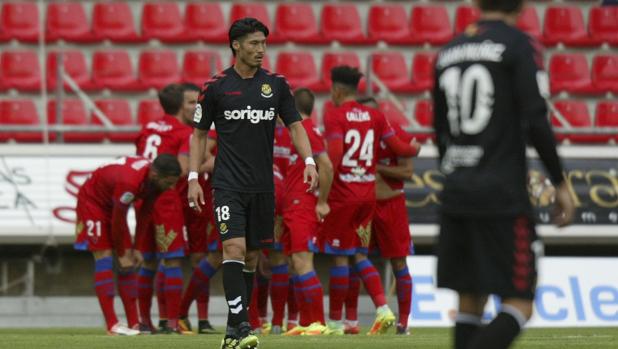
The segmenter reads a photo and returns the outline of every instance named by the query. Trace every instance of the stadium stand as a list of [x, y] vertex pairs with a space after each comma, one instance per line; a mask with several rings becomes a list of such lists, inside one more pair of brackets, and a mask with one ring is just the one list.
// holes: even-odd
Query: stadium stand
[[[381, 89], [372, 81], [373, 92], [383, 99], [389, 94], [410, 108], [399, 111], [413, 129], [417, 111], [424, 110], [433, 84], [433, 65], [436, 50], [478, 18], [478, 11], [463, 1], [418, 3], [361, 1], [353, 3], [303, 2], [252, 2], [132, 1], [49, 2], [43, 9], [30, 1], [6, 1], [0, 6], [0, 90], [12, 94], [22, 94], [32, 99], [39, 114], [45, 111], [41, 104], [41, 70], [45, 67], [45, 82], [50, 93], [55, 93], [57, 74], [57, 52], [63, 52], [65, 72], [94, 100], [109, 99], [127, 101], [129, 117], [119, 124], [138, 126], [140, 120], [151, 120], [139, 112], [143, 106], [139, 101], [152, 100], [155, 89], [171, 82], [189, 81], [201, 86], [207, 78], [233, 61], [227, 42], [227, 32], [230, 21], [248, 15], [261, 19], [270, 27], [269, 50], [264, 66], [286, 75], [293, 87], [309, 86], [318, 93], [318, 115], [324, 115], [323, 105], [330, 87], [330, 69], [337, 64], [351, 64], [379, 79], [388, 90]], [[565, 4], [531, 2], [518, 19], [518, 27], [548, 46], [543, 59], [549, 73], [552, 98], [574, 99], [584, 102], [589, 110], [595, 109], [601, 98], [614, 98], [618, 90], [618, 58], [611, 50], [611, 45], [618, 45], [618, 7], [601, 7], [595, 2], [578, 1]], [[39, 34], [45, 34], [47, 54], [40, 55], [35, 45]], [[69, 99], [75, 96], [65, 81], [64, 86]], [[593, 116], [591, 127], [602, 127]], [[39, 23], [40, 16], [44, 16], [42, 32]], [[571, 142], [581, 142], [585, 139], [570, 138]], [[364, 78], [360, 88], [366, 89], [367, 84]], [[104, 139], [112, 140], [111, 134], [105, 133]]]

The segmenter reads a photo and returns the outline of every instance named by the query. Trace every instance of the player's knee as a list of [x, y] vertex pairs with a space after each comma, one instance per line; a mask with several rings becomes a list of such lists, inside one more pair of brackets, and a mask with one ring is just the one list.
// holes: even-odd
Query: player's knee
[[112, 250], [101, 250], [97, 251], [92, 251], [95, 261], [96, 260], [103, 258], [110, 257], [113, 255]]
[[205, 254], [201, 253], [194, 253], [190, 255], [190, 258], [192, 266], [195, 267], [199, 264], [202, 259], [205, 258]]
[[269, 263], [271, 266], [275, 266], [285, 264], [287, 260], [284, 254], [280, 252], [271, 251], [270, 255], [269, 256]]
[[391, 259], [391, 265], [394, 272], [402, 270], [407, 266], [405, 258], [395, 258]]
[[230, 260], [230, 259], [234, 260], [243, 261], [245, 260], [246, 252], [246, 248], [242, 243], [238, 243], [230, 241], [226, 241], [223, 245], [223, 256], [225, 260]]
[[149, 260], [144, 260], [143, 265], [142, 263], [143, 268], [151, 270], [153, 270], [157, 269], [157, 260], [155, 259], [147, 259]]
[[250, 270], [255, 270], [257, 267], [260, 251], [256, 250], [252, 251], [247, 251], [245, 258], [245, 269]]
[[297, 274], [302, 275], [307, 273], [311, 271], [312, 267], [312, 263], [310, 261], [306, 256], [299, 254], [294, 254], [291, 259], [293, 268], [296, 272]]
[[181, 267], [182, 265], [182, 259], [178, 258], [171, 258], [169, 259], [165, 259], [164, 262], [165, 266], [168, 267]]
[[218, 251], [217, 252], [213, 252], [208, 254], [206, 258], [208, 262], [212, 267], [216, 269], [219, 268], [222, 262], [222, 253]]
[[533, 305], [532, 301], [525, 299], [505, 299], [502, 303], [502, 310], [507, 312], [512, 313], [513, 316], [517, 318], [521, 318], [526, 321], [530, 319], [532, 315], [533, 311]]

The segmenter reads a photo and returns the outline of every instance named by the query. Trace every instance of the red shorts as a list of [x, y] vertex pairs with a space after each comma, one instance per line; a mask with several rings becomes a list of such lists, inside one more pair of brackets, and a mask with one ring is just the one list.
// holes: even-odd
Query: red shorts
[[375, 201], [361, 202], [353, 202], [335, 201], [329, 203], [331, 211], [322, 224], [319, 236], [320, 246], [323, 253], [335, 255], [353, 255], [356, 253], [361, 253], [368, 254], [368, 250], [371, 237], [371, 222], [374, 214], [375, 206]]
[[376, 208], [373, 220], [373, 231], [370, 248], [372, 254], [375, 252], [385, 258], [395, 258], [408, 256], [413, 254], [413, 247], [409, 229], [408, 214], [406, 206], [405, 196], [403, 194], [396, 197], [384, 200], [378, 200], [376, 204]]
[[136, 218], [137, 222], [136, 233], [136, 248], [141, 252], [146, 260], [176, 258], [183, 257], [185, 253], [184, 224], [184, 220], [182, 204], [179, 194], [175, 189], [171, 189], [164, 192], [157, 197], [153, 203], [148, 203], [142, 202], [141, 205], [136, 205]]
[[[113, 246], [111, 234], [111, 213], [108, 213], [93, 202], [78, 196], [76, 211], [76, 240], [73, 247], [78, 250], [98, 251], [105, 250], [112, 250]], [[131, 235], [127, 234], [124, 237], [124, 249], [132, 249]]]
[[204, 191], [206, 205], [202, 207], [202, 211], [198, 213], [195, 209], [188, 207], [188, 200], [183, 200], [183, 209], [185, 222], [187, 231], [188, 253], [206, 253], [208, 250], [208, 238], [214, 228], [214, 220], [211, 193]]
[[307, 195], [301, 195], [296, 199], [290, 200], [288, 205], [283, 213], [283, 220], [284, 228], [281, 240], [283, 251], [286, 255], [290, 255], [300, 252], [318, 252], [317, 236], [319, 224], [315, 211], [316, 201], [315, 197], [307, 197]]

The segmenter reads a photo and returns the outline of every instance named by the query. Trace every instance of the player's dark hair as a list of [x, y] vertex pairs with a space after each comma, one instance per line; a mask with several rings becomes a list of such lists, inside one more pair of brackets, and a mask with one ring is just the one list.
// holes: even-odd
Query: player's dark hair
[[359, 72], [358, 68], [353, 67], [343, 65], [345, 66], [337, 66], [331, 69], [331, 78], [332, 82], [343, 85], [353, 90], [356, 90], [359, 82], [363, 75], [363, 74]]
[[372, 96], [361, 96], [356, 99], [357, 102], [364, 105], [369, 105], [373, 107], [377, 106], [379, 105], [377, 99]]
[[312, 114], [314, 106], [315, 97], [311, 90], [307, 88], [299, 88], [294, 91], [295, 105], [297, 110], [302, 114], [309, 116]]
[[190, 91], [201, 92], [201, 90], [198, 86], [194, 84], [189, 82], [184, 82], [186, 83], [182, 83], [181, 86], [183, 88], [183, 92]]
[[523, 0], [477, 0], [479, 8], [483, 11], [493, 11], [505, 13], [513, 13], [519, 11], [523, 5]]
[[158, 175], [162, 177], [166, 177], [173, 176], [178, 177], [181, 173], [181, 168], [176, 156], [169, 154], [162, 154], [157, 156], [153, 162], [152, 167]]
[[165, 113], [171, 115], [176, 115], [180, 110], [182, 106], [184, 98], [184, 90], [182, 86], [178, 84], [169, 84], [159, 91], [158, 95], [159, 101]]
[[269, 34], [269, 30], [263, 23], [256, 19], [251, 17], [247, 17], [236, 20], [230, 27], [228, 34], [230, 50], [231, 49], [235, 57], [237, 55], [232, 45], [234, 40], [238, 40], [246, 35], [257, 32], [262, 32], [266, 38]]

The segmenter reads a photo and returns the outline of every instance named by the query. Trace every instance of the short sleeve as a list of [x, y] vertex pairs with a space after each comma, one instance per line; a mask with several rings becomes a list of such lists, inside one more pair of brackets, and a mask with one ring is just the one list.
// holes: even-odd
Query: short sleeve
[[198, 102], [196, 105], [193, 118], [194, 127], [203, 130], [209, 130], [215, 119], [216, 107], [216, 89], [212, 83], [217, 80], [212, 79], [206, 82], [198, 98]]
[[288, 126], [295, 122], [301, 121], [301, 117], [297, 110], [295, 106], [295, 102], [292, 91], [287, 81], [283, 76], [277, 75], [280, 81], [280, 90], [281, 96], [279, 102], [279, 109], [278, 107], [279, 115], [286, 126]]
[[335, 110], [330, 112], [324, 116], [325, 132], [325, 136], [327, 140], [338, 139], [343, 139], [344, 133], [344, 128], [341, 124], [339, 114], [337, 110]]
[[190, 151], [190, 144], [191, 138], [192, 136], [188, 137], [187, 138], [181, 145], [178, 152], [178, 155], [188, 155]]
[[381, 140], [383, 140], [392, 136], [396, 133], [395, 132], [390, 124], [386, 119], [383, 113], [377, 110], [374, 110], [373, 115], [374, 121], [379, 135]]
[[390, 125], [392, 127], [394, 131], [396, 136], [402, 141], [408, 143], [413, 139], [413, 136], [409, 133], [402, 129], [402, 128], [399, 124], [395, 123], [394, 123]]
[[325, 148], [323, 140], [320, 135], [320, 131], [316, 127], [312, 126], [314, 127], [306, 128], [306, 131], [308, 135], [311, 147], [313, 156], [316, 156], [320, 154], [325, 152]]

